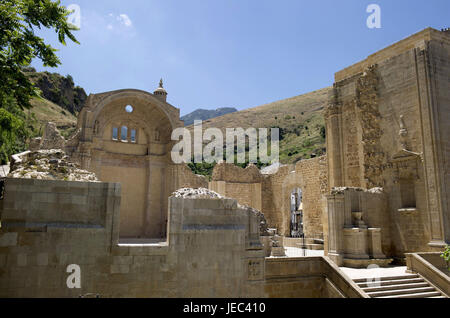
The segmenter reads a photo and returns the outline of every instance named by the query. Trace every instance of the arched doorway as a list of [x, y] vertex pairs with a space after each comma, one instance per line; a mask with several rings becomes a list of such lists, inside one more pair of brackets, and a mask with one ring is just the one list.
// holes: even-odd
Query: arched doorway
[[303, 197], [303, 193], [301, 188], [294, 188], [291, 193], [290, 199], [291, 199], [290, 209], [291, 213], [290, 236], [294, 238], [299, 238], [304, 236], [303, 211], [303, 203], [302, 201]]

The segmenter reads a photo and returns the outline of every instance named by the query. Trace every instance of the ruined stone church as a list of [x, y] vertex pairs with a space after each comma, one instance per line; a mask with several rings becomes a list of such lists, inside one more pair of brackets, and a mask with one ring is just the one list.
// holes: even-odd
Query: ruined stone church
[[[70, 160], [89, 173], [94, 173], [100, 182], [80, 182], [64, 180], [44, 180], [11, 176], [6, 179], [3, 198], [0, 202], [0, 297], [77, 297], [90, 294], [108, 297], [363, 297], [397, 295], [383, 289], [371, 290], [363, 282], [349, 278], [340, 268], [365, 268], [369, 266], [406, 265], [408, 270], [429, 285], [417, 297], [448, 297], [450, 293], [450, 277], [445, 263], [439, 256], [450, 239], [450, 31], [428, 28], [371, 55], [366, 59], [336, 73], [328, 104], [323, 106], [326, 125], [326, 155], [271, 169], [260, 170], [252, 165], [244, 169], [225, 163], [216, 164], [210, 181], [192, 173], [186, 165], [172, 163], [170, 152], [175, 143], [171, 139], [172, 130], [183, 126], [179, 109], [169, 104], [162, 81], [154, 93], [128, 89], [90, 95], [78, 117], [77, 132], [72, 138], [59, 144]], [[324, 251], [322, 256], [291, 257], [273, 253], [272, 249], [296, 247]], [[69, 288], [67, 267], [72, 264], [80, 266], [81, 288]], [[49, 132], [33, 147], [39, 149], [53, 148]], [[34, 159], [32, 151], [18, 155], [16, 165]]]

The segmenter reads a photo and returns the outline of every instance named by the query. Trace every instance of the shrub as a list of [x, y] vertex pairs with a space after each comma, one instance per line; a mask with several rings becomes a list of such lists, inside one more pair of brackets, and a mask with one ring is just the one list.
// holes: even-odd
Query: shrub
[[441, 253], [441, 257], [447, 262], [447, 265], [450, 271], [450, 245], [446, 245], [446, 247], [442, 254]]

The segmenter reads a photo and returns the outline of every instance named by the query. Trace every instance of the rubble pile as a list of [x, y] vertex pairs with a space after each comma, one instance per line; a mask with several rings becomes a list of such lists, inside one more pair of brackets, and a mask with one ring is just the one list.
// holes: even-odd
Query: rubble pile
[[31, 151], [13, 156], [13, 159], [11, 163], [11, 171], [8, 176], [10, 178], [20, 178], [46, 180], [82, 181], [83, 182], [99, 182], [95, 174], [84, 170], [80, 169], [78, 164], [70, 162], [64, 151], [56, 149], [46, 150]]
[[172, 195], [177, 198], [185, 198], [198, 199], [196, 198], [205, 199], [220, 199], [224, 198], [224, 197], [213, 191], [209, 190], [205, 188], [183, 188], [174, 192]]

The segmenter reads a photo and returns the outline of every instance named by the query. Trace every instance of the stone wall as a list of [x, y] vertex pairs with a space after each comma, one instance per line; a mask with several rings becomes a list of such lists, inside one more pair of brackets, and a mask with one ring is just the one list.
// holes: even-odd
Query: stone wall
[[393, 261], [387, 256], [393, 256], [389, 217], [386, 201], [386, 195], [381, 188], [375, 188], [369, 191], [358, 188], [333, 188], [330, 195], [326, 196], [327, 203], [328, 225], [328, 255], [338, 266], [359, 267], [365, 268], [370, 264], [375, 264], [379, 266], [384, 266]]
[[276, 298], [359, 298], [366, 297], [360, 288], [350, 279], [344, 276], [338, 267], [326, 257], [303, 257], [299, 258], [271, 258], [266, 259], [266, 268], [265, 273], [266, 279], [265, 288], [266, 296]]
[[[360, 289], [327, 259], [322, 257], [292, 259], [286, 258], [265, 258], [260, 238], [260, 216], [255, 210], [239, 207], [236, 200], [222, 197], [205, 189], [180, 189], [169, 198], [168, 240], [160, 242], [119, 241], [120, 197], [120, 185], [111, 183], [84, 183], [47, 180], [7, 179], [5, 201], [0, 201], [0, 218], [2, 225], [0, 232], [0, 297], [77, 297], [91, 295], [102, 297], [184, 297], [188, 298], [209, 297], [364, 297]], [[74, 282], [70, 277], [72, 270], [68, 270], [68, 265], [79, 265], [81, 288], [68, 288], [67, 281]], [[65, 203], [67, 193], [75, 199]], [[19, 197], [27, 198], [27, 203], [15, 199]], [[55, 198], [44, 194], [55, 193]], [[44, 207], [43, 212], [35, 207]]]
[[[259, 238], [259, 216], [248, 209], [238, 207], [236, 200], [216, 197], [215, 198], [174, 196], [169, 199], [169, 233], [167, 241], [151, 244], [119, 244], [120, 185], [109, 183], [84, 183], [44, 180], [8, 179], [0, 214], [2, 225], [0, 233], [0, 297], [76, 297], [90, 293], [98, 294], [102, 297], [263, 297], [264, 267], [264, 253]], [[69, 275], [66, 270], [69, 264], [78, 264], [81, 270], [81, 289], [69, 289], [65, 283]]]
[[328, 179], [330, 188], [346, 186], [363, 188], [382, 187], [387, 195], [388, 216], [389, 222], [384, 232], [390, 232], [392, 244], [390, 251], [396, 257], [402, 257], [407, 252], [441, 249], [445, 241], [449, 241], [449, 199], [448, 164], [448, 125], [450, 113], [448, 89], [450, 38], [448, 34], [431, 29], [427, 29], [370, 56], [365, 60], [337, 73], [333, 92], [330, 97], [330, 102], [325, 111], [327, 130]]
[[194, 174], [188, 166], [184, 164], [178, 165], [173, 165], [173, 177], [176, 182], [176, 189], [183, 188], [208, 188], [208, 181], [205, 176], [198, 175]]
[[294, 165], [282, 165], [275, 171], [268, 173], [262, 173], [253, 165], [249, 165], [245, 170], [232, 164], [220, 163], [214, 168], [211, 182], [209, 182], [209, 188], [225, 196], [234, 198], [241, 204], [253, 207], [259, 210], [265, 215], [269, 227], [278, 229], [278, 233], [285, 236], [290, 236], [290, 195], [294, 189], [301, 188], [303, 193], [303, 209], [304, 213], [303, 222], [306, 236], [312, 238], [323, 238], [323, 219], [324, 203], [322, 195], [327, 193], [328, 189], [326, 156], [300, 161]]
[[297, 188], [301, 188], [303, 193], [304, 229], [306, 237], [317, 238], [323, 238], [323, 200], [322, 195], [327, 193], [327, 188], [326, 165], [325, 156], [311, 159], [300, 161], [294, 165], [281, 166], [276, 173], [272, 174], [264, 175], [262, 186], [262, 211], [268, 221], [269, 226], [278, 229], [281, 235], [290, 236], [290, 195], [293, 189]]
[[1, 202], [2, 208], [1, 218], [2, 224], [2, 229], [13, 227], [24, 227], [31, 230], [33, 227], [42, 228], [55, 225], [58, 226], [61, 224], [85, 227], [99, 228], [106, 226], [106, 212], [112, 208], [108, 204], [107, 198], [116, 194], [115, 192], [119, 185], [94, 182], [70, 182], [54, 180], [18, 179], [7, 178], [5, 184], [6, 191], [4, 198]]
[[[90, 183], [24, 179], [7, 179], [4, 200], [0, 202], [0, 217], [2, 225], [0, 232], [0, 297], [77, 297], [81, 294], [101, 290], [106, 287], [109, 275], [114, 261], [111, 254], [112, 234], [118, 235], [117, 219], [120, 207], [120, 185], [109, 183]], [[67, 276], [66, 267], [71, 264], [79, 264], [82, 272], [82, 290], [68, 289], [66, 283]], [[110, 280], [115, 281], [112, 275]]]

